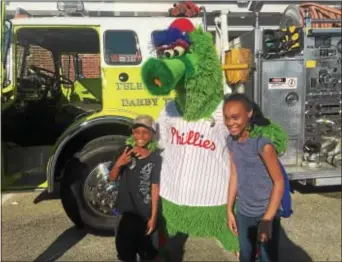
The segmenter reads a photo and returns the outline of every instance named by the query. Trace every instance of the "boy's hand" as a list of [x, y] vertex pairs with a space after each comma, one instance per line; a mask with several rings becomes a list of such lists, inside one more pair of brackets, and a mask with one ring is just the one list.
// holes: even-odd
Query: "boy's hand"
[[238, 235], [237, 225], [235, 216], [233, 212], [228, 212], [227, 215], [227, 220], [228, 226], [231, 232], [236, 236]]
[[156, 219], [150, 218], [148, 221], [147, 226], [147, 230], [146, 235], [150, 235], [154, 230], [156, 225]]
[[134, 146], [133, 151], [135, 155], [138, 159], [142, 159], [148, 157], [150, 155], [150, 151], [149, 150], [144, 148], [135, 147]]
[[118, 167], [121, 167], [127, 164], [131, 161], [131, 154], [133, 151], [133, 149], [129, 150], [129, 149], [127, 146], [122, 154], [117, 160], [115, 165]]

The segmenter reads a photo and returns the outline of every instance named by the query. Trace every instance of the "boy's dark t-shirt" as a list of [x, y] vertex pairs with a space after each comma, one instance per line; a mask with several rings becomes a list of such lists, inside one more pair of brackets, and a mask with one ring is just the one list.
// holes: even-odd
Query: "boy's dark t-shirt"
[[[135, 213], [142, 216], [147, 220], [151, 217], [151, 188], [152, 184], [159, 184], [160, 180], [161, 163], [162, 159], [158, 151], [152, 153], [146, 158], [142, 159], [132, 158], [132, 161], [122, 168], [119, 175], [120, 179], [119, 191], [117, 201], [117, 207], [120, 213], [129, 212]], [[119, 150], [118, 158], [120, 156], [126, 147], [125, 147]], [[160, 208], [158, 208], [158, 212], [160, 212]]]

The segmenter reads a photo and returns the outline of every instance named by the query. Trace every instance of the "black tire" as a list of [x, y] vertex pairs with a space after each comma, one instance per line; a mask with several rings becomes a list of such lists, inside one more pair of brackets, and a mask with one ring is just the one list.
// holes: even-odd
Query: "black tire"
[[[81, 218], [78, 207], [77, 201], [72, 192], [70, 186], [73, 182], [70, 178], [71, 177], [63, 177], [61, 184], [60, 190], [61, 200], [63, 207], [67, 215], [75, 225], [78, 228], [84, 228], [84, 224]], [[70, 167], [69, 167], [65, 170], [69, 170]]]
[[[119, 215], [113, 215], [109, 216], [95, 211], [88, 202], [84, 193], [85, 184], [90, 173], [95, 168], [101, 163], [112, 162], [118, 149], [123, 146], [127, 137], [114, 135], [97, 138], [91, 141], [84, 146], [81, 152], [75, 154], [71, 160], [69, 161], [64, 173], [61, 185], [61, 197], [63, 206], [67, 215], [77, 227], [84, 227], [89, 230], [99, 232], [114, 233], [119, 219]], [[110, 169], [113, 163], [110, 164]]]

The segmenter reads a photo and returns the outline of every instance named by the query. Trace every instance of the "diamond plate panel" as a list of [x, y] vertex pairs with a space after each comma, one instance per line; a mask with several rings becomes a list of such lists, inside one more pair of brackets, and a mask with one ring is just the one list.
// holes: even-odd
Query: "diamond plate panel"
[[282, 164], [288, 166], [294, 166], [298, 164], [297, 149], [298, 151], [299, 144], [298, 146], [299, 140], [297, 139], [292, 139], [290, 138], [288, 142], [288, 146], [287, 150], [284, 155], [279, 158]]
[[[262, 63], [262, 77], [261, 81], [262, 85], [262, 90], [261, 107], [265, 115], [278, 123], [287, 130], [289, 136], [296, 137], [300, 137], [302, 133], [302, 112], [305, 90], [305, 77], [303, 64], [303, 60], [264, 60]], [[279, 87], [280, 88], [269, 88], [269, 80], [273, 78], [285, 79], [296, 78], [297, 87], [292, 89]], [[286, 100], [289, 94], [293, 94], [293, 93], [298, 95], [298, 101], [293, 104], [289, 104]]]

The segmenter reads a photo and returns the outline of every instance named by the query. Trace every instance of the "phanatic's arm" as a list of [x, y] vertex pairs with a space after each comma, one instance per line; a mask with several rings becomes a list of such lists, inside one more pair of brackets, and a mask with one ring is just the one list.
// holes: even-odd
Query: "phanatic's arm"
[[159, 116], [156, 122], [157, 122], [157, 136], [159, 147], [162, 149], [164, 149], [167, 143], [168, 139], [168, 133], [167, 116], [166, 107], [164, 107], [161, 111]]
[[288, 136], [286, 132], [281, 126], [269, 119], [271, 123], [270, 125], [266, 126], [257, 126], [256, 124], [250, 134], [250, 137], [257, 137], [261, 135], [265, 138], [266, 138], [270, 139], [275, 148], [278, 155], [280, 155], [286, 152], [288, 144]]

